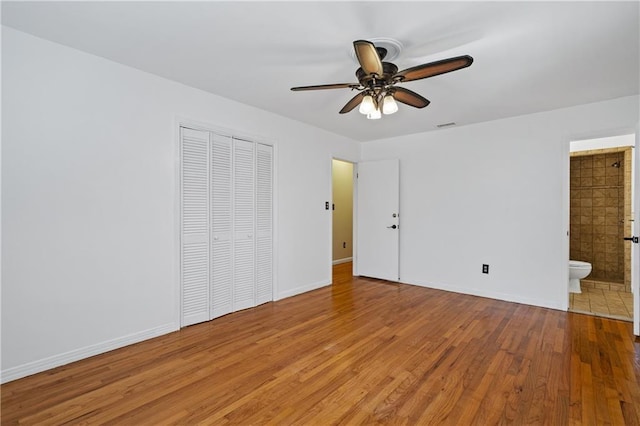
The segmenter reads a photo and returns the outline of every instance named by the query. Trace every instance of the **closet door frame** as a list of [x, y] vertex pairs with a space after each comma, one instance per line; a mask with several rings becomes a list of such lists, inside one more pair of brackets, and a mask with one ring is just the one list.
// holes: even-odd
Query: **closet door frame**
[[182, 176], [181, 151], [181, 128], [185, 127], [190, 129], [211, 132], [223, 136], [247, 140], [272, 147], [272, 251], [272, 301], [280, 300], [278, 288], [278, 242], [276, 237], [278, 233], [278, 145], [276, 141], [240, 130], [200, 121], [176, 115], [174, 119], [174, 192], [174, 227], [173, 231], [174, 239], [174, 290], [174, 319], [177, 329], [182, 328], [182, 292], [181, 269], [181, 244], [182, 208], [181, 202], [182, 196], [181, 182]]

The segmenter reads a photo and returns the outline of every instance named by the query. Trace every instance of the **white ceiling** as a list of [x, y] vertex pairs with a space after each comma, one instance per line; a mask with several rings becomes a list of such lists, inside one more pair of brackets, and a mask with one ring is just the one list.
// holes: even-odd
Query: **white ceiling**
[[[639, 94], [640, 2], [213, 2], [2, 2], [2, 22], [7, 26], [204, 90], [361, 141], [436, 130], [436, 124], [456, 122], [457, 126], [631, 95]], [[472, 67], [403, 85], [432, 101], [430, 105], [421, 111], [401, 104], [399, 113], [370, 121], [356, 111], [343, 115], [337, 113], [354, 94], [348, 89], [301, 92], [290, 92], [291, 86], [357, 82], [354, 73], [357, 67], [351, 55], [353, 40], [390, 36], [405, 46], [394, 62], [400, 69], [467, 53], [475, 59]]]

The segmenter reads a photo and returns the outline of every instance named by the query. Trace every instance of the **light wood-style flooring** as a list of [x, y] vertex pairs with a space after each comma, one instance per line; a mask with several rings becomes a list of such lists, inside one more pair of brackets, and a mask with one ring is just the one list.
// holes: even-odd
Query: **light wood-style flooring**
[[131, 425], [191, 424], [290, 425], [369, 424], [385, 423], [415, 425], [570, 424], [640, 425], [640, 343], [633, 338], [631, 323], [592, 316], [576, 314], [364, 278], [351, 278], [351, 264], [337, 265], [332, 286], [186, 328], [167, 335], [2, 385], [2, 424], [98, 424]]

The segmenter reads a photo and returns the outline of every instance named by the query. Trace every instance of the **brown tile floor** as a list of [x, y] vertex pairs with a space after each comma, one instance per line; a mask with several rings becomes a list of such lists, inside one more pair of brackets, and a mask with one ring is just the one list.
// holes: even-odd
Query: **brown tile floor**
[[633, 302], [632, 293], [609, 289], [604, 285], [594, 286], [588, 285], [591, 283], [581, 283], [582, 293], [570, 293], [570, 311], [584, 313], [589, 313], [594, 315], [612, 318], [629, 321], [633, 321]]

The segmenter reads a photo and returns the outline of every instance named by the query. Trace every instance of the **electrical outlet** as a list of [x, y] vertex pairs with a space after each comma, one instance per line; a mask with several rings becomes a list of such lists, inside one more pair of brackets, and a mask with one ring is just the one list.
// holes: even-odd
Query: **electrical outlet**
[[343, 242], [343, 248], [346, 248], [346, 242]]
[[328, 210], [329, 210], [330, 206], [329, 208], [330, 203], [328, 202], [329, 201], [325, 202], [325, 209]]
[[487, 264], [483, 264], [482, 267], [482, 273], [484, 274], [488, 274], [489, 272], [489, 265]]

